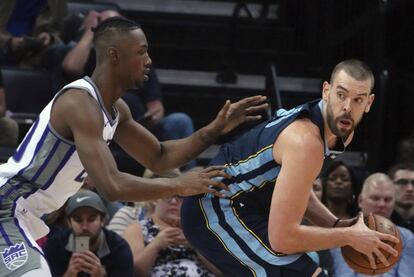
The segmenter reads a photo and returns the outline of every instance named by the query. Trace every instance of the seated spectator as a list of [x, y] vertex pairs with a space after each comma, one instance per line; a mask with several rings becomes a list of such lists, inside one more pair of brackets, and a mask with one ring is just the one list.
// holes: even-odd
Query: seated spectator
[[320, 177], [319, 177], [313, 181], [312, 189], [315, 194], [320, 201], [322, 201], [323, 188], [322, 181]]
[[6, 116], [6, 97], [2, 81], [3, 81], [1, 71], [0, 72], [0, 146], [6, 146], [13, 147], [17, 146], [18, 142], [19, 128], [17, 122], [10, 118]]
[[[178, 139], [190, 136], [194, 131], [193, 121], [187, 114], [178, 112], [165, 115], [165, 111], [162, 99], [162, 90], [154, 67], [151, 67], [148, 75], [148, 79], [140, 89], [127, 91], [123, 98], [128, 105], [135, 120], [143, 125], [149, 130], [161, 141]], [[69, 82], [85, 75], [90, 76], [95, 66], [95, 54], [91, 46], [93, 35], [91, 29], [98, 24], [98, 22], [107, 18], [121, 15], [117, 11], [107, 10], [99, 13], [91, 10], [84, 20], [84, 30], [79, 41], [66, 55], [62, 63], [63, 72]], [[186, 170], [193, 168], [196, 164], [194, 160], [182, 168]], [[118, 154], [122, 156], [127, 155], [119, 148], [115, 148]]]
[[[91, 276], [133, 276], [133, 263], [131, 250], [125, 240], [113, 232], [104, 228], [104, 222], [106, 211], [103, 203], [100, 197], [94, 192], [87, 190], [81, 190], [68, 200], [66, 208], [66, 212], [71, 230], [65, 230], [56, 232], [54, 236], [49, 238], [44, 248], [45, 256], [48, 262], [53, 276], [83, 276], [88, 273]], [[75, 242], [77, 236], [85, 236], [89, 237], [89, 250], [84, 250], [76, 253]]]
[[[371, 213], [381, 215], [385, 217], [390, 218], [392, 212], [394, 207], [395, 197], [395, 189], [392, 181], [386, 174], [380, 173], [376, 173], [369, 176], [365, 181], [363, 185], [362, 191], [358, 199], [358, 203], [361, 210], [365, 215]], [[414, 259], [414, 235], [407, 229], [400, 226], [397, 226], [400, 232], [403, 247], [402, 254], [398, 262], [388, 272], [381, 275], [382, 276], [397, 277], [414, 276], [414, 269], [413, 265]], [[334, 276], [364, 276], [353, 271], [346, 263], [339, 248], [331, 249], [334, 266]]]
[[128, 226], [139, 221], [141, 219], [143, 219], [145, 213], [144, 211], [145, 209], [143, 203], [131, 203], [124, 206], [117, 211], [109, 222], [106, 228], [116, 233], [121, 236], [123, 236], [124, 232]]
[[394, 211], [391, 217], [392, 221], [396, 224], [406, 228], [410, 230], [414, 233], [414, 163], [401, 163], [394, 166], [390, 169], [388, 174], [394, 183], [396, 193], [395, 198], [395, 206]]
[[[56, 1], [48, 0], [40, 0], [36, 1], [28, 0], [2, 0], [0, 3], [0, 64], [7, 65], [34, 66], [39, 66], [42, 62], [43, 54], [48, 47], [61, 42], [59, 34], [63, 18], [66, 14], [67, 8], [67, 0]], [[47, 59], [48, 55], [44, 55]]]
[[[187, 242], [180, 227], [180, 209], [182, 202], [181, 197], [170, 197], [156, 201], [154, 212], [149, 217], [130, 225], [125, 231], [124, 236], [130, 245], [134, 258], [134, 266], [137, 276], [214, 276], [206, 267], [207, 261], [202, 262], [194, 249]], [[207, 264], [211, 270], [215, 270], [211, 264]]]
[[323, 196], [322, 201], [335, 216], [342, 219], [348, 219], [354, 217], [356, 214], [356, 205], [354, 189], [355, 183], [351, 169], [342, 161], [336, 160], [328, 162], [325, 166], [325, 168], [322, 172], [321, 177], [323, 188]]

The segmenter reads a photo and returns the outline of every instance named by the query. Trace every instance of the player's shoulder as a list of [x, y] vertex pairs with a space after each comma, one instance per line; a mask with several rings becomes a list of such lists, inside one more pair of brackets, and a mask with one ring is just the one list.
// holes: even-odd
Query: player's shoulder
[[97, 101], [90, 94], [86, 89], [74, 87], [70, 87], [59, 93], [54, 102], [54, 106], [55, 104], [63, 102], [65, 106], [70, 107], [73, 105], [82, 107], [83, 105], [87, 105], [92, 104], [97, 107]]
[[317, 160], [323, 162], [324, 144], [321, 137], [319, 128], [308, 119], [298, 119], [285, 128], [279, 136], [276, 141], [273, 149], [275, 158], [278, 163], [282, 163], [285, 158], [291, 157], [295, 157], [296, 160], [301, 159], [305, 162], [312, 160], [315, 165]]
[[319, 127], [312, 122], [309, 118], [300, 118], [291, 123], [280, 135], [283, 135], [288, 142], [294, 145], [297, 144], [303, 147], [308, 148], [318, 148], [323, 147], [323, 142], [320, 131]]

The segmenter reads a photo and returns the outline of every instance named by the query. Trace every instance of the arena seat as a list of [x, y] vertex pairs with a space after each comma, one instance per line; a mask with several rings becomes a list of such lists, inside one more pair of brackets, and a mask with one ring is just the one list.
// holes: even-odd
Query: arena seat
[[93, 10], [99, 11], [108, 10], [113, 10], [120, 11], [120, 7], [115, 3], [104, 2], [92, 1], [75, 1], [73, 0], [68, 2], [68, 14], [74, 14], [81, 13], [85, 15], [90, 11]]
[[38, 114], [43, 108], [52, 98], [54, 94], [51, 87], [51, 79], [48, 72], [46, 70], [34, 69], [25, 69], [14, 67], [2, 67], [1, 69], [3, 77], [3, 86], [5, 91], [7, 104], [7, 109], [13, 113], [34, 114]]

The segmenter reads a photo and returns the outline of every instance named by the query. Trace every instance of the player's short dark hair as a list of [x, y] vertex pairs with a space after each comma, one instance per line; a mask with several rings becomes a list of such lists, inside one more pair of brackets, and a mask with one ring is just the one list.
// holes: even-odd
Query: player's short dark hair
[[349, 59], [351, 60], [346, 60], [341, 62], [336, 65], [331, 74], [330, 81], [331, 85], [333, 83], [337, 73], [343, 70], [344, 71], [350, 76], [356, 80], [360, 81], [364, 81], [368, 79], [370, 79], [371, 83], [371, 90], [374, 86], [375, 80], [374, 75], [371, 69], [365, 62], [359, 60], [353, 59]]
[[111, 33], [122, 33], [129, 32], [129, 31], [141, 28], [141, 26], [137, 23], [124, 17], [120, 16], [115, 16], [117, 17], [111, 17], [101, 22], [94, 28], [91, 29], [94, 33], [94, 45], [97, 45], [98, 41], [102, 38], [105, 37]]

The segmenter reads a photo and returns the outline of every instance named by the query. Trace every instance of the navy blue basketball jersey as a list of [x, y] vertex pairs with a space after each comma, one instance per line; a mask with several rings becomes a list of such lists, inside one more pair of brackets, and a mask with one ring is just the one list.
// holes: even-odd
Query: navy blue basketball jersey
[[[242, 134], [231, 142], [223, 145], [215, 158], [211, 160], [211, 165], [226, 165], [226, 171], [232, 178], [220, 180], [228, 186], [229, 191], [221, 191], [226, 197], [220, 198], [207, 194], [186, 198], [183, 203], [181, 210], [182, 227], [186, 238], [206, 257], [225, 273], [235, 276], [311, 276], [316, 267], [304, 253], [289, 255], [274, 252], [271, 248], [268, 238], [268, 224], [271, 200], [277, 177], [282, 166], [273, 159], [273, 146], [280, 133], [290, 124], [299, 118], [309, 118], [320, 130], [321, 137], [324, 138], [324, 122], [322, 114], [324, 102], [319, 99], [296, 107], [290, 110], [278, 110], [273, 118], [256, 126]], [[325, 141], [325, 156], [345, 150], [341, 140], [335, 148], [341, 151], [329, 150]], [[292, 272], [292, 275], [287, 275], [286, 271]]]
[[[323, 101], [319, 100], [315, 100], [288, 110], [281, 109], [277, 111], [274, 117], [268, 121], [260, 124], [254, 128], [246, 132], [233, 142], [223, 145], [220, 150], [218, 155], [211, 161], [211, 164], [218, 165], [227, 165], [226, 172], [234, 178], [222, 180], [231, 189], [227, 196], [233, 199], [244, 193], [253, 194], [257, 194], [255, 197], [259, 202], [265, 205], [270, 205], [273, 187], [281, 166], [277, 164], [273, 157], [273, 146], [279, 134], [290, 124], [298, 118], [306, 117], [319, 127], [322, 139], [324, 136], [324, 123], [322, 115], [322, 109]], [[325, 142], [325, 156], [335, 153], [342, 152], [344, 149], [343, 144], [339, 145], [341, 151], [329, 150]], [[263, 190], [269, 190], [264, 193]]]

